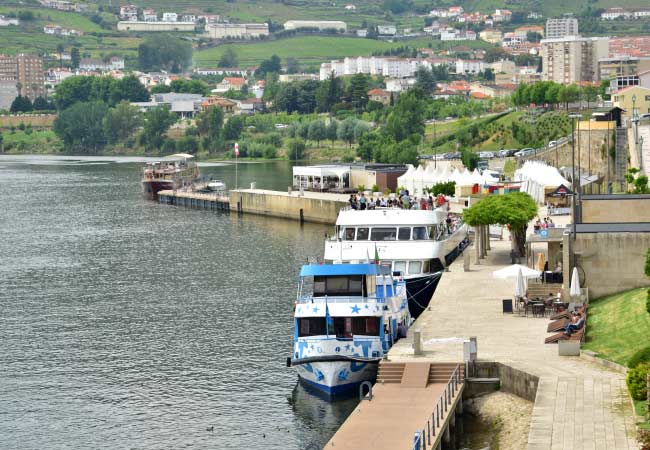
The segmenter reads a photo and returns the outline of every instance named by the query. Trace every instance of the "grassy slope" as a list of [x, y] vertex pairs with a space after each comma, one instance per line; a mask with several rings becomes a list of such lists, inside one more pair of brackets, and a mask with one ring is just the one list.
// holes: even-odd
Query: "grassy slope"
[[[56, 135], [53, 130], [35, 130], [30, 134], [25, 133], [24, 131], [16, 130], [13, 132], [3, 130], [2, 134], [5, 151], [9, 153], [56, 153], [62, 151], [62, 144]], [[8, 147], [12, 147], [10, 150]]]
[[648, 345], [648, 338], [650, 334], [650, 315], [645, 311], [646, 289], [637, 289], [599, 299], [592, 302], [589, 308], [588, 317], [587, 340], [583, 348], [597, 352], [603, 358], [625, 365], [631, 356], [641, 348]]
[[[134, 55], [141, 40], [133, 37], [114, 37], [102, 36], [114, 31], [103, 29], [86, 17], [77, 13], [56, 11], [51, 9], [0, 6], [0, 15], [21, 10], [31, 10], [35, 16], [35, 20], [21, 23], [19, 27], [4, 27], [0, 28], [1, 53], [15, 54], [20, 52], [53, 53], [59, 43], [63, 44], [67, 51], [73, 46], [79, 46], [83, 52], [89, 52], [94, 56], [100, 56], [106, 53], [117, 52], [125, 56], [129, 54]], [[42, 31], [45, 24], [57, 24], [82, 31], [86, 34], [79, 37], [62, 37], [47, 35]]]
[[469, 42], [444, 43], [427, 38], [407, 40], [391, 43], [386, 41], [336, 36], [308, 36], [260, 42], [229, 44], [195, 52], [194, 57], [195, 65], [200, 66], [215, 65], [227, 48], [233, 48], [239, 57], [240, 65], [244, 66], [255, 65], [275, 54], [282, 58], [291, 57], [298, 58], [301, 63], [306, 64], [317, 63], [347, 56], [370, 55], [376, 51], [382, 51], [401, 46], [424, 47], [431, 43], [434, 48], [446, 48], [459, 45], [466, 45], [477, 47], [490, 45], [481, 41]]

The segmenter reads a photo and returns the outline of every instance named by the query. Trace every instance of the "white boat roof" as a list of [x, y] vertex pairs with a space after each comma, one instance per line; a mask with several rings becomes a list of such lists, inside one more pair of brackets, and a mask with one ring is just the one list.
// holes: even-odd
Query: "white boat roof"
[[364, 226], [362, 225], [375, 226], [406, 225], [429, 225], [443, 223], [446, 219], [446, 211], [438, 209], [436, 210], [418, 210], [392, 209], [361, 210], [345, 210], [340, 212], [335, 225], [342, 226]]
[[321, 165], [315, 166], [293, 166], [293, 175], [296, 176], [335, 176], [340, 177], [345, 174], [350, 172], [350, 166]]
[[194, 156], [190, 154], [184, 153], [177, 153], [179, 154], [174, 154], [163, 157], [166, 159], [169, 160], [175, 159], [173, 160], [182, 159], [189, 159], [194, 158]]

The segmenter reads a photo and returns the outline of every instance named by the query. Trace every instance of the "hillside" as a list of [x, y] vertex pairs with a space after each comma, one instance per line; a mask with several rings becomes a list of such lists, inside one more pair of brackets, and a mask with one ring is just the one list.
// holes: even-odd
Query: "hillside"
[[280, 56], [283, 60], [288, 57], [296, 58], [301, 65], [313, 65], [325, 61], [348, 56], [369, 55], [376, 51], [384, 51], [394, 47], [409, 46], [414, 48], [427, 47], [430, 43], [433, 48], [447, 48], [459, 45], [474, 47], [474, 48], [487, 47], [491, 45], [482, 41], [466, 42], [443, 42], [429, 38], [424, 38], [405, 40], [392, 43], [387, 41], [335, 36], [306, 36], [254, 43], [242, 43], [222, 45], [193, 53], [195, 66], [206, 66], [215, 65], [221, 56], [228, 48], [232, 48], [238, 56], [241, 66], [247, 67], [256, 65], [273, 54]]

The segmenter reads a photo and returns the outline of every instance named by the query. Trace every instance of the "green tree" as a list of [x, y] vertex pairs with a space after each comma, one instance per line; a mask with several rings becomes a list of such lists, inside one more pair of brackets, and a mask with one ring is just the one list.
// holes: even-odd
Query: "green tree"
[[166, 133], [171, 126], [177, 121], [176, 115], [170, 111], [169, 107], [165, 106], [159, 106], [150, 109], [145, 113], [144, 117], [142, 137], [145, 145], [149, 148], [161, 148], [166, 136]]
[[397, 142], [404, 140], [414, 134], [422, 136], [425, 130], [424, 121], [426, 106], [422, 90], [418, 88], [413, 88], [405, 94], [401, 96], [397, 104], [388, 116], [386, 126], [386, 132]]
[[368, 102], [368, 77], [364, 74], [360, 73], [352, 76], [350, 83], [350, 97], [352, 105], [357, 111], [363, 110]]
[[420, 88], [426, 95], [431, 95], [436, 89], [437, 85], [437, 81], [435, 76], [431, 70], [421, 65], [419, 65], [416, 74], [416, 86]]
[[582, 88], [581, 96], [583, 100], [587, 102], [587, 109], [591, 108], [590, 107], [590, 103], [596, 102], [598, 98], [598, 89], [592, 85], [587, 85]]
[[477, 153], [467, 148], [461, 149], [461, 159], [464, 166], [470, 170], [476, 169], [478, 165], [479, 157]]
[[355, 128], [357, 124], [358, 120], [352, 117], [349, 117], [344, 120], [338, 125], [337, 135], [338, 139], [348, 143], [349, 147], [354, 142], [355, 136]]
[[223, 138], [226, 140], [235, 140], [239, 139], [244, 128], [245, 122], [244, 117], [235, 115], [229, 118], [226, 122], [223, 128]]
[[52, 105], [44, 98], [40, 96], [34, 100], [33, 107], [34, 110], [40, 111], [52, 109]]
[[29, 112], [33, 110], [33, 106], [29, 98], [24, 96], [18, 95], [13, 101], [10, 107], [10, 112], [13, 113], [25, 112]]
[[327, 138], [327, 127], [324, 121], [320, 120], [314, 120], [309, 123], [308, 132], [308, 138], [313, 141], [316, 141], [318, 146], [320, 146], [320, 141]]
[[79, 68], [80, 60], [80, 53], [79, 48], [75, 47], [73, 47], [70, 54], [71, 58], [71, 62], [72, 68], [76, 69]]
[[528, 224], [537, 214], [537, 205], [530, 195], [519, 192], [500, 196], [489, 196], [482, 199], [478, 202], [464, 211], [464, 218], [465, 222], [472, 226], [488, 226], [494, 224], [509, 225], [513, 240], [514, 247], [522, 257], [525, 253], [525, 248], [526, 232]]
[[177, 149], [177, 144], [175, 140], [167, 138], [163, 142], [161, 148], [161, 153], [166, 154], [171, 154], [176, 153]]
[[103, 148], [106, 143], [106, 139], [103, 126], [104, 119], [108, 111], [107, 105], [103, 102], [95, 101], [93, 102], [79, 102], [60, 112], [54, 123], [54, 130], [57, 135], [63, 142], [67, 151], [74, 151], [86, 153], [93, 153]]
[[196, 124], [199, 132], [202, 137], [206, 137], [210, 140], [214, 142], [219, 140], [224, 121], [224, 114], [221, 108], [213, 106], [199, 115], [196, 121]]
[[239, 60], [237, 55], [233, 48], [228, 47], [221, 56], [218, 63], [218, 67], [223, 68], [237, 68], [239, 64]]
[[301, 160], [303, 158], [304, 152], [306, 148], [305, 142], [301, 139], [293, 139], [289, 140], [288, 144], [288, 148], [289, 158], [294, 158], [295, 161]]
[[331, 118], [327, 127], [327, 138], [331, 141], [332, 145], [337, 138], [338, 137], [337, 133], [338, 129], [338, 121], [335, 120]]
[[155, 35], [157, 36], [148, 37], [138, 46], [138, 60], [139, 66], [142, 71], [147, 71], [166, 70], [175, 73], [180, 72], [191, 64], [192, 52], [191, 43], [169, 35]]
[[130, 105], [129, 101], [121, 101], [116, 107], [109, 110], [104, 119], [104, 129], [105, 135], [109, 143], [114, 143], [125, 140], [133, 135], [138, 128], [142, 125], [142, 115], [139, 109], [135, 106]]
[[63, 67], [62, 66], [63, 60], [63, 54], [65, 49], [62, 43], [58, 43], [56, 49], [59, 59], [59, 68]]
[[198, 152], [199, 147], [199, 143], [197, 139], [193, 136], [185, 136], [178, 141], [176, 146], [178, 150], [184, 153], [195, 154]]
[[262, 61], [258, 68], [255, 72], [255, 77], [259, 79], [264, 79], [268, 73], [281, 73], [281, 61], [280, 57], [274, 54], [268, 59]]
[[150, 100], [150, 94], [146, 88], [135, 75], [128, 75], [115, 83], [110, 96], [110, 102], [113, 106], [123, 100], [126, 100], [132, 102], [146, 102]]
[[169, 86], [170, 92], [181, 93], [185, 93], [198, 94], [206, 96], [209, 95], [210, 91], [209, 86], [205, 82], [198, 80], [192, 80], [178, 79], [172, 81]]

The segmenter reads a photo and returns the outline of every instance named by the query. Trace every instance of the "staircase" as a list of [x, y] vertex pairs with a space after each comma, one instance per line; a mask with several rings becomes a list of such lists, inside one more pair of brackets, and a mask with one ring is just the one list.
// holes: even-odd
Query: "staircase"
[[562, 292], [562, 283], [537, 283], [529, 282], [527, 287], [528, 297], [530, 299], [539, 298], [544, 299], [548, 298], [550, 292], [555, 296], [558, 292]]
[[614, 166], [614, 181], [619, 182], [624, 181], [624, 176], [627, 170], [628, 147], [627, 142], [627, 129], [623, 127], [618, 127], [616, 130], [615, 163]]
[[[406, 363], [388, 362], [382, 361], [379, 365], [377, 380], [377, 384], [387, 384], [392, 383], [401, 385], [406, 366]], [[447, 383], [458, 364], [459, 363], [430, 363], [427, 384], [442, 383]], [[461, 377], [464, 378], [464, 368], [461, 363]]]
[[640, 144], [642, 166], [644, 174], [647, 176], [650, 175], [650, 125], [638, 125], [639, 142], [641, 143], [641, 138], [643, 143], [644, 144]]

